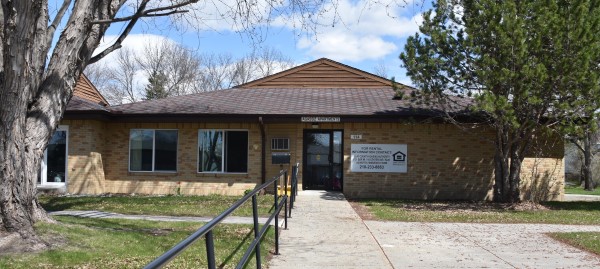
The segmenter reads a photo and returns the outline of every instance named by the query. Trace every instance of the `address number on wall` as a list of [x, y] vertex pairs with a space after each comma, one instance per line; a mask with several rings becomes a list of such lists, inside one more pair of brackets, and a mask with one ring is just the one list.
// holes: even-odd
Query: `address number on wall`
[[351, 137], [349, 138], [356, 140], [362, 139], [362, 134], [354, 134], [349, 136]]

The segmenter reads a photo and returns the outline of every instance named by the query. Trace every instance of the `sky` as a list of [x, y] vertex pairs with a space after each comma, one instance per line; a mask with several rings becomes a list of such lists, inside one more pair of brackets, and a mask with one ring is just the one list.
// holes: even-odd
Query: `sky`
[[[200, 53], [229, 53], [235, 58], [240, 58], [257, 48], [266, 47], [278, 50], [298, 64], [302, 64], [314, 60], [325, 57], [368, 72], [375, 72], [376, 68], [384, 66], [388, 77], [394, 76], [398, 82], [411, 85], [410, 79], [406, 77], [405, 71], [401, 66], [399, 56], [403, 49], [407, 37], [415, 34], [421, 21], [421, 13], [425, 10], [420, 1], [414, 2], [399, 0], [341, 0], [315, 10], [320, 17], [311, 16], [317, 24], [309, 24], [310, 29], [300, 27], [302, 22], [299, 14], [288, 10], [271, 12], [267, 23], [264, 15], [251, 18], [255, 31], [244, 31], [240, 24], [231, 18], [229, 11], [237, 2], [233, 0], [218, 0], [213, 2], [205, 1], [195, 6], [185, 15], [187, 19], [174, 20], [169, 18], [149, 19], [139, 22], [124, 42], [122, 46], [141, 51], [146, 43], [167, 39], [181, 44]], [[124, 24], [114, 24], [108, 31], [103, 41], [103, 47], [111, 44], [123, 29]], [[278, 1], [256, 0], [252, 2], [261, 10], [267, 10], [268, 3], [283, 3]], [[127, 14], [134, 9], [125, 7], [120, 15]], [[103, 62], [112, 62], [110, 56]]]

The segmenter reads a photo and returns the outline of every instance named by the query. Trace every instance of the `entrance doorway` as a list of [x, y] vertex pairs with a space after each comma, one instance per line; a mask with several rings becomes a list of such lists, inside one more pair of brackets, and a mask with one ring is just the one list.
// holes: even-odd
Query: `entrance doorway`
[[67, 161], [68, 151], [67, 153], [68, 145], [68, 126], [59, 126], [50, 140], [45, 152], [41, 163], [40, 172], [38, 176], [37, 182], [39, 186], [53, 186], [58, 187], [65, 186], [67, 175]]
[[304, 138], [303, 147], [304, 151], [303, 158], [303, 179], [302, 183], [303, 189], [318, 189], [343, 191], [343, 131], [339, 130], [304, 130]]

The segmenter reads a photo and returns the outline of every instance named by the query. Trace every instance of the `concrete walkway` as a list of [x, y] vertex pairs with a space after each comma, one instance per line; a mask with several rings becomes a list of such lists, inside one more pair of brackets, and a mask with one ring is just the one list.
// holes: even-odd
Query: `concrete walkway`
[[593, 195], [573, 194], [565, 194], [564, 197], [564, 201], [600, 201], [600, 196], [598, 195]]
[[[198, 222], [209, 222], [213, 217], [197, 217], [175, 216], [164, 216], [142, 215], [128, 215], [116, 213], [97, 211], [72, 211], [59, 211], [49, 212], [49, 215], [54, 216], [73, 216], [89, 218], [98, 218], [121, 219], [134, 219], [156, 221], [175, 221]], [[230, 216], [225, 219], [220, 223], [235, 224], [253, 224], [253, 221], [251, 217], [246, 217]], [[268, 219], [259, 217], [259, 223], [265, 223]]]
[[329, 193], [322, 191], [300, 191], [288, 225], [289, 230], [283, 230], [280, 239], [280, 255], [274, 256], [269, 265], [270, 269], [289, 268], [545, 268], [600, 268], [600, 258], [552, 239], [544, 234], [551, 232], [586, 231], [600, 231], [600, 226], [555, 225], [535, 224], [482, 224], [460, 223], [427, 223], [362, 221], [340, 193]]
[[306, 268], [378, 268], [382, 269], [393, 268], [383, 251], [369, 230], [341, 193], [330, 193], [323, 191], [300, 191], [295, 203], [295, 207], [292, 213], [292, 218], [288, 220], [288, 230], [282, 231], [280, 239], [280, 255], [275, 255], [269, 265], [269, 269]]
[[600, 258], [596, 256], [567, 245], [548, 237], [544, 233], [557, 232], [586, 231], [600, 231], [600, 226], [555, 225], [533, 224], [482, 224], [460, 223], [422, 223], [367, 221], [365, 222], [376, 237], [395, 268], [538, 268], [542, 269], [563, 268], [600, 268]]

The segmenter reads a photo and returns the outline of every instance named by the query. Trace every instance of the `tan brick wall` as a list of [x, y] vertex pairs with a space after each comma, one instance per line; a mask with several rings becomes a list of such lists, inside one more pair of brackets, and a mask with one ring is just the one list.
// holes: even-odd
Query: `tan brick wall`
[[83, 193], [88, 194], [99, 194], [105, 192], [104, 187], [105, 178], [103, 165], [104, 137], [105, 124], [99, 121], [85, 120], [65, 120], [60, 124], [69, 126], [68, 136], [68, 159], [67, 163], [68, 167], [67, 190], [70, 193], [79, 194]]
[[546, 139], [540, 138], [533, 145], [532, 149], [523, 163], [521, 170], [521, 197], [526, 200], [542, 201], [547, 200], [563, 200], [564, 196], [564, 183], [565, 179], [564, 162], [564, 143], [560, 137], [552, 136]]
[[[106, 154], [111, 158], [106, 158], [105, 165], [106, 180], [105, 191], [115, 193], [175, 194], [179, 185], [182, 194], [204, 195], [209, 194], [242, 194], [245, 190], [254, 188], [260, 181], [260, 131], [257, 124], [220, 124], [186, 123], [108, 123], [106, 127]], [[249, 156], [248, 173], [241, 174], [219, 173], [197, 173], [198, 133], [199, 129], [249, 130], [249, 145], [248, 152]], [[129, 154], [129, 137], [131, 129], [178, 129], [177, 172], [128, 172]]]
[[[64, 121], [69, 127], [69, 193], [129, 193], [174, 194], [179, 186], [183, 194], [242, 194], [244, 190], [251, 189], [261, 182], [261, 135], [259, 124], [161, 123], [102, 123], [94, 121]], [[478, 200], [491, 199], [493, 180], [493, 154], [492, 133], [477, 128], [464, 131], [451, 124], [352, 123], [319, 123], [319, 129], [332, 130], [344, 130], [344, 193], [351, 198], [374, 197], [416, 199], [461, 199]], [[249, 156], [248, 173], [243, 174], [197, 173], [198, 129], [240, 129], [249, 131]], [[129, 136], [131, 129], [179, 129], [178, 154], [178, 171], [174, 173], [160, 172], [128, 172]], [[562, 199], [562, 187], [564, 180], [561, 142], [544, 149], [543, 154], [534, 154], [525, 160], [522, 171], [522, 197], [544, 197], [542, 199]], [[350, 171], [350, 144], [408, 144], [408, 173], [359, 173]], [[309, 123], [292, 124], [265, 124], [266, 136], [266, 175], [268, 179], [279, 173], [280, 165], [271, 164], [271, 138], [290, 138], [291, 163], [301, 163], [299, 179], [302, 184], [303, 135], [304, 129], [312, 129]], [[350, 140], [351, 134], [362, 134], [362, 140]], [[291, 164], [282, 167], [291, 171]]]
[[[488, 134], [481, 129], [473, 129], [467, 132], [460, 130], [455, 125], [445, 124], [423, 124], [375, 123], [365, 124], [346, 124], [344, 136], [345, 169], [346, 173], [344, 179], [344, 191], [347, 196], [357, 198], [371, 198], [375, 197], [417, 199], [458, 199], [479, 200], [490, 199], [493, 179], [493, 146]], [[407, 144], [408, 158], [407, 173], [374, 173], [350, 172], [350, 152], [351, 144]], [[362, 140], [350, 140], [351, 134], [362, 134]]]

